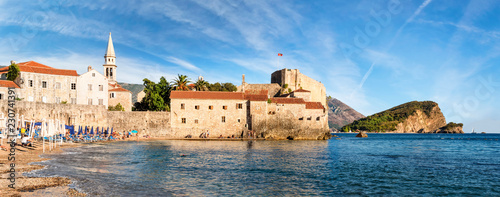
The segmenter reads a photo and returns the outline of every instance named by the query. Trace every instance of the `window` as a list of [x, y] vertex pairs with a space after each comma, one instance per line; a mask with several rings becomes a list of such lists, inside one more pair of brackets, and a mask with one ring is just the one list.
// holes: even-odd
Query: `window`
[[92, 73], [92, 77], [95, 77], [95, 73]]
[[186, 118], [181, 118], [181, 122], [182, 124], [186, 124]]
[[310, 115], [308, 118], [307, 116], [307, 120], [311, 120], [312, 118]]
[[0, 100], [3, 100], [4, 98], [3, 94], [0, 94]]
[[199, 105], [195, 105], [195, 109], [198, 110], [200, 109], [200, 106]]
[[55, 89], [61, 89], [61, 83], [60, 82], [56, 82], [55, 87]]
[[46, 81], [42, 81], [42, 88], [47, 88], [47, 82]]
[[60, 103], [60, 97], [55, 97], [55, 103]]
[[221, 119], [222, 123], [224, 123], [226, 122], [225, 116], [222, 116], [222, 121]]
[[28, 80], [28, 83], [29, 87], [33, 87], [33, 80]]
[[76, 98], [71, 98], [71, 102], [70, 100], [71, 104], [76, 104]]
[[88, 100], [88, 105], [92, 105], [92, 99], [90, 97]]
[[71, 90], [76, 90], [76, 83], [71, 83]]
[[320, 121], [320, 117], [318, 117], [317, 116], [316, 121]]
[[227, 110], [227, 106], [223, 106], [223, 108], [222, 106], [223, 110]]
[[239, 119], [237, 119], [237, 122], [240, 123], [242, 121]]
[[103, 105], [103, 99], [98, 99], [98, 101], [99, 105]]
[[115, 93], [110, 93], [110, 98], [115, 98]]
[[91, 91], [92, 91], [92, 84], [88, 84], [88, 90]]
[[183, 103], [181, 103], [181, 109], [185, 109], [185, 104]]
[[99, 91], [103, 91], [103, 85], [99, 85]]
[[47, 97], [45, 96], [42, 97], [42, 102], [45, 103], [47, 102]]
[[195, 119], [194, 122], [196, 124], [198, 124], [198, 119]]
[[303, 120], [305, 118], [301, 117], [297, 120]]
[[209, 108], [209, 110], [213, 110], [213, 106], [211, 105], [207, 108]]
[[236, 106], [237, 109], [242, 109], [243, 104], [241, 103], [237, 103]]

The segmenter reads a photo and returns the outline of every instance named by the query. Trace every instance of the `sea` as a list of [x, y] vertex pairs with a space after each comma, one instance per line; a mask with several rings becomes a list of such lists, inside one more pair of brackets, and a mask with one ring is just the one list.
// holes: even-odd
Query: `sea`
[[93, 196], [500, 196], [500, 134], [368, 134], [368, 138], [356, 138], [354, 134], [346, 133], [325, 141], [268, 141], [264, 140], [246, 141], [199, 141], [177, 140], [153, 141], [123, 141], [111, 143], [94, 143], [75, 148], [66, 148], [62, 154], [43, 155], [52, 159], [39, 163], [47, 166], [43, 169], [24, 174], [33, 177], [63, 176], [74, 180], [70, 187]]

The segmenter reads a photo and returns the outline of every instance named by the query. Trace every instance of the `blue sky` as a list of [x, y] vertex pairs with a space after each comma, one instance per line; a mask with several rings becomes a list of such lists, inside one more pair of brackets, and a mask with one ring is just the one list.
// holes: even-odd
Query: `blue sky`
[[[20, 62], [32, 60], [57, 68], [75, 69], [82, 74], [89, 64], [101, 72], [108, 34], [112, 32], [118, 67], [118, 82], [142, 83], [143, 77], [158, 81], [161, 75], [170, 80], [178, 74], [185, 74], [194, 80], [201, 74], [208, 82], [224, 82], [241, 83], [241, 74], [245, 74], [248, 83], [270, 83], [270, 73], [281, 68], [297, 68], [303, 73], [326, 84], [327, 94], [339, 99], [365, 115], [369, 115], [409, 101], [418, 100], [430, 100], [438, 102], [448, 121], [463, 122], [467, 133], [474, 127], [477, 131], [500, 132], [497, 126], [500, 121], [500, 77], [500, 1], [407, 0], [321, 1], [261, 0], [242, 1], [196, 0], [126, 1], [74, 1], [66, 0], [49, 2], [35, 1], [0, 1], [0, 65], [8, 65], [11, 59]], [[278, 52], [283, 54], [278, 63]]]

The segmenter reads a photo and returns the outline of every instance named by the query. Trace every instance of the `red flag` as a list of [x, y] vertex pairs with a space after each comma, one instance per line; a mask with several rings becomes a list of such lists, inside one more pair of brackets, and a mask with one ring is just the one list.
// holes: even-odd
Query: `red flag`
[[278, 56], [283, 56], [283, 54], [279, 53], [278, 52]]

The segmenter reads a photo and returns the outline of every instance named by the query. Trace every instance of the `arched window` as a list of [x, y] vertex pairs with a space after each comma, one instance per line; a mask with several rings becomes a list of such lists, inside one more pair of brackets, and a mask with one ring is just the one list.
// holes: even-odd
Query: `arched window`
[[113, 70], [114, 69], [110, 68], [110, 77], [114, 76], [113, 75]]
[[106, 77], [109, 77], [109, 68], [106, 68]]

